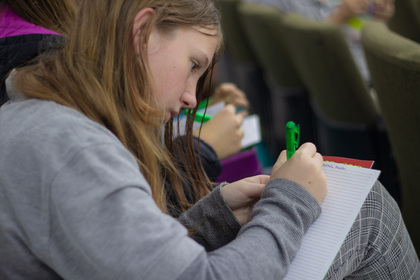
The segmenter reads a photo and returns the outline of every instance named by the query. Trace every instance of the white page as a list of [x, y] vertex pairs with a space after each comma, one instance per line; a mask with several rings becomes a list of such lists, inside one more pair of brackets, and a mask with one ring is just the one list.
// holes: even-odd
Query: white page
[[327, 179], [328, 193], [321, 206], [322, 212], [319, 218], [310, 227], [304, 236], [301, 247], [291, 264], [288, 273], [284, 279], [287, 280], [319, 280], [323, 279], [353, 223], [370, 190], [380, 174], [381, 171], [329, 162], [324, 162], [323, 169]]
[[197, 111], [204, 113], [205, 110], [206, 114], [207, 115], [213, 116], [215, 115], [222, 110], [225, 106], [225, 102], [220, 102], [213, 105], [207, 107], [207, 110], [202, 109]]
[[262, 141], [261, 136], [260, 121], [259, 116], [254, 114], [255, 115], [250, 115], [244, 118], [244, 120], [241, 126], [244, 132], [244, 135], [241, 142], [242, 148], [245, 148], [256, 144]]

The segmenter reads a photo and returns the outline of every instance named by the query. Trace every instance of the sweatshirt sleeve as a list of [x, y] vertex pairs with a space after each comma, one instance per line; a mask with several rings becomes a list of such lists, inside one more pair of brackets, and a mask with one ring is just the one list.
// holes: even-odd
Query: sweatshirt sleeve
[[286, 179], [274, 179], [267, 184], [261, 199], [254, 208], [252, 220], [240, 230], [237, 238], [225, 246], [206, 255], [202, 253], [184, 272], [178, 279], [282, 279], [286, 274], [289, 266], [300, 246], [303, 236], [309, 227], [320, 215], [321, 208], [313, 197], [299, 185]]
[[221, 184], [209, 194], [198, 202], [191, 208], [183, 213], [179, 218], [179, 222], [189, 229], [192, 229], [192, 234], [189, 236], [205, 247], [207, 251], [212, 251], [227, 244], [235, 238], [241, 227], [239, 223], [231, 210], [224, 200], [221, 193], [221, 188], [226, 184]]

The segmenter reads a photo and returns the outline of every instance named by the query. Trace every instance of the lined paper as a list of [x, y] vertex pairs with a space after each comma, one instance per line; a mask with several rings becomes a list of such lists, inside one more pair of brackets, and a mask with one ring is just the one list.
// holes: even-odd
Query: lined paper
[[330, 162], [324, 162], [323, 169], [327, 179], [328, 193], [321, 206], [322, 212], [320, 216], [308, 230], [303, 239], [301, 247], [291, 264], [288, 273], [284, 279], [287, 280], [319, 280], [323, 279], [353, 223], [360, 209], [370, 190], [380, 174], [381, 171]]

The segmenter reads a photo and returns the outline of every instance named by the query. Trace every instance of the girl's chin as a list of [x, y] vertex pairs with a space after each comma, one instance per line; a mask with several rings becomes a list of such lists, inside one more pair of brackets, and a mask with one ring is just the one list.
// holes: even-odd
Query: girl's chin
[[170, 111], [166, 112], [164, 120], [166, 124], [167, 123], [173, 118], [177, 117], [180, 114], [177, 112], [173, 112]]

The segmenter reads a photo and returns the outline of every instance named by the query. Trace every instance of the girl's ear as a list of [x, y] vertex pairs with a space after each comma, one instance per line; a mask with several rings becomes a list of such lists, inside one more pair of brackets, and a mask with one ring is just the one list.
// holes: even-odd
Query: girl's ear
[[146, 24], [152, 15], [153, 15], [154, 11], [152, 8], [143, 8], [135, 15], [133, 23], [133, 28], [132, 32], [133, 38], [133, 42], [136, 53], [139, 54], [140, 52], [140, 47], [139, 45], [141, 33], [143, 28]]

